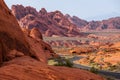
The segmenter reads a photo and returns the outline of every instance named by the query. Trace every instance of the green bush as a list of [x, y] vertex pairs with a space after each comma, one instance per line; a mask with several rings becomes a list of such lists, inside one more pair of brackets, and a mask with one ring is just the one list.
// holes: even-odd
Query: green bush
[[53, 65], [56, 66], [64, 66], [69, 67], [73, 67], [73, 63], [68, 59], [64, 59], [60, 58], [58, 59], [57, 60], [57, 64]]
[[90, 72], [97, 74], [98, 73], [98, 69], [94, 68], [96, 67], [91, 67], [90, 70]]
[[65, 65], [69, 67], [72, 67], [73, 65], [73, 63], [68, 59], [64, 60], [66, 61], [66, 64]]

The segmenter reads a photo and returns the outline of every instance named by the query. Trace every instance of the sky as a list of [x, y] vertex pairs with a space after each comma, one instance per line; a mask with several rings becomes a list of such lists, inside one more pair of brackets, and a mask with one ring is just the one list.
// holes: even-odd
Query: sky
[[31, 6], [35, 8], [39, 11], [42, 8], [47, 8], [45, 9], [49, 12], [57, 10], [59, 10], [64, 14], [70, 14], [72, 16], [77, 16], [82, 19], [84, 19], [88, 21], [95, 20], [100, 20], [107, 19], [112, 17], [116, 17], [120, 16], [120, 0], [5, 0], [5, 1], [9, 8], [11, 8], [11, 5], [20, 4], [22, 4], [24, 6]]

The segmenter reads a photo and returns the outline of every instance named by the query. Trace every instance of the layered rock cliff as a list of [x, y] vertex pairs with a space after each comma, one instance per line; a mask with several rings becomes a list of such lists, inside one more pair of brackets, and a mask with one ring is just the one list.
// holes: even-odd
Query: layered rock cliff
[[38, 28], [42, 33], [43, 35], [48, 36], [81, 36], [82, 34], [81, 35], [77, 27], [75, 26], [77, 25], [72, 24], [60, 11], [48, 12], [43, 8], [38, 12], [36, 11], [37, 10], [31, 7], [25, 7], [21, 5], [13, 5], [12, 8], [12, 12], [17, 19], [21, 27], [23, 27], [28, 29], [32, 29], [34, 27]]

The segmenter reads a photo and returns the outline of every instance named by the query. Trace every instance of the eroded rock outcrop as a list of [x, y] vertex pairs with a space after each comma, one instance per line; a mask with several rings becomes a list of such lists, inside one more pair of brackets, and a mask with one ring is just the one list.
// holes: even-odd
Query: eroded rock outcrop
[[9, 59], [7, 56], [7, 54], [8, 56], [10, 51], [15, 49], [16, 50], [23, 53], [25, 55], [33, 56], [32, 55], [32, 53], [35, 53], [30, 50], [30, 45], [29, 47], [28, 43], [25, 38], [22, 31], [21, 30], [15, 18], [11, 13], [10, 11], [4, 3], [3, 0], [0, 0], [0, 16], [1, 14], [0, 21], [0, 51], [1, 49], [0, 54], [1, 58], [0, 62], [8, 61]]
[[27, 28], [28, 29], [32, 29], [33, 27], [38, 28], [43, 35], [48, 36], [55, 36], [53, 35], [60, 36], [81, 36], [82, 34], [81, 35], [77, 27], [68, 20], [65, 15], [63, 15], [60, 11], [48, 12], [44, 9], [46, 8], [42, 8], [38, 13], [34, 8], [30, 7], [24, 7], [21, 5], [13, 5], [12, 8], [12, 12], [17, 19], [21, 27]]
[[[34, 50], [34, 54], [36, 57], [36, 58], [42, 62], [47, 63], [47, 61], [50, 57], [51, 58], [59, 56], [55, 54], [50, 45], [44, 42], [43, 39], [41, 32], [36, 28], [31, 29], [31, 30], [24, 28], [22, 28], [22, 30], [24, 33], [25, 37], [27, 40], [30, 46], [30, 48], [33, 52]], [[32, 57], [34, 58], [34, 56]]]
[[[38, 60], [41, 60], [42, 55], [48, 54], [50, 53], [54, 53], [50, 47], [50, 45], [48, 49], [48, 44], [44, 43], [42, 40], [42, 34], [35, 28], [34, 28], [30, 31], [28, 31], [24, 29], [25, 34], [20, 28], [15, 18], [11, 13], [9, 9], [8, 9], [6, 5], [3, 4], [5, 3], [1, 0], [0, 15], [1, 15], [0, 22], [0, 53], [1, 51], [0, 55], [1, 59], [0, 58], [0, 63], [5, 62], [3, 61], [8, 61], [16, 57], [23, 55], [25, 55], [33, 57]], [[35, 42], [38, 44], [36, 45], [41, 45], [39, 49], [40, 50], [42, 51], [36, 52], [38, 50], [33, 50], [32, 46], [35, 46]], [[48, 57], [47, 57], [42, 61], [46, 61]], [[38, 56], [38, 54], [41, 54], [41, 56]], [[44, 51], [48, 51], [49, 52], [46, 52]], [[26, 34], [27, 36], [27, 37], [25, 36]], [[45, 49], [42, 48], [46, 47], [45, 48]], [[54, 54], [50, 55], [53, 56], [53, 55]], [[31, 41], [29, 40], [32, 39]], [[47, 47], [47, 50], [46, 49]]]
[[[37, 15], [38, 14], [35, 8], [29, 7], [29, 6], [25, 8], [23, 7], [25, 6], [19, 5], [15, 6], [14, 4], [12, 7], [12, 13], [14, 13], [14, 17], [15, 15], [18, 20], [19, 20], [23, 17], [24, 17], [28, 14]], [[20, 10], [20, 12], [18, 11]], [[19, 7], [19, 10], [18, 9]]]
[[43, 40], [42, 34], [40, 32], [37, 28], [33, 28], [30, 32], [30, 36], [35, 39], [42, 39]]

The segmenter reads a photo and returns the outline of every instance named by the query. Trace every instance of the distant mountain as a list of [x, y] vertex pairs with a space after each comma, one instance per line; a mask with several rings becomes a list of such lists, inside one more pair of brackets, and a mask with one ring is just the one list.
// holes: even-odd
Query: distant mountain
[[112, 29], [120, 29], [120, 17], [116, 17], [105, 20], [99, 21], [91, 21], [89, 22], [81, 19], [75, 16], [72, 17], [67, 15], [67, 17], [69, 20], [70, 21], [75, 25], [77, 25], [80, 29], [80, 30], [84, 31], [95, 30], [99, 30]]
[[71, 17], [69, 14], [66, 14], [66, 16], [70, 22], [81, 28], [88, 24], [89, 23], [85, 20], [81, 19], [76, 16]]
[[35, 8], [31, 7], [25, 7], [21, 5], [13, 5], [12, 8], [12, 12], [17, 19], [19, 23], [19, 25], [23, 28], [32, 29], [34, 27], [38, 28], [42, 33], [43, 35], [48, 36], [80, 36], [82, 35], [79, 31], [78, 27], [69, 21], [67, 17], [60, 12], [61, 11], [47, 12], [43, 7], [38, 13]]
[[34, 27], [39, 29], [41, 33], [45, 36], [68, 36], [66, 37], [75, 36], [82, 36], [86, 35], [84, 33], [80, 33], [80, 31], [84, 31], [97, 30], [114, 29], [120, 29], [120, 17], [116, 17], [108, 19], [109, 20], [95, 21], [91, 21], [89, 22], [85, 20], [81, 19], [76, 16], [72, 16], [72, 17], [68, 14], [65, 15], [60, 12], [61, 11], [47, 12], [45, 8], [43, 8], [39, 11], [36, 11], [36, 9], [32, 7], [28, 6], [29, 7], [25, 7], [21, 5], [13, 5], [12, 8], [12, 12], [17, 19], [19, 24], [22, 28], [31, 29]]

